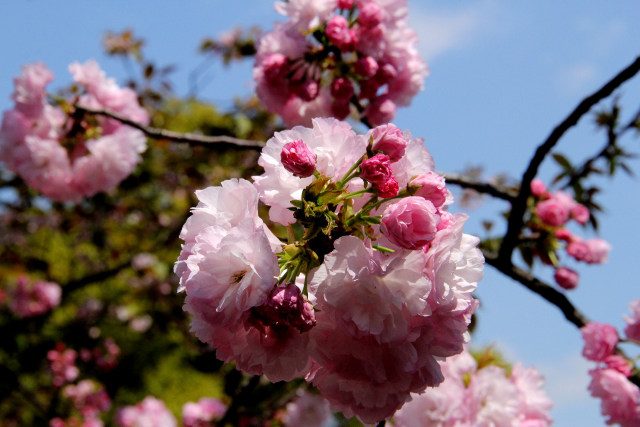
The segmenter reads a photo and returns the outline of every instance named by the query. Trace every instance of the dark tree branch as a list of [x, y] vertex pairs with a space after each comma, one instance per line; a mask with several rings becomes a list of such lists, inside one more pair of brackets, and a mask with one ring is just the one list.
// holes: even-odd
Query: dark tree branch
[[633, 77], [640, 69], [640, 56], [635, 61], [619, 73], [597, 91], [583, 100], [551, 133], [548, 137], [537, 149], [522, 177], [520, 190], [515, 202], [512, 207], [508, 222], [508, 228], [500, 248], [499, 255], [500, 260], [510, 260], [517, 241], [518, 236], [523, 226], [527, 200], [530, 195], [530, 184], [537, 174], [539, 166], [566, 131], [572, 127], [597, 103], [608, 96], [623, 83]]
[[484, 182], [479, 182], [460, 174], [447, 173], [443, 172], [437, 172], [441, 175], [444, 176], [446, 183], [456, 185], [463, 188], [472, 189], [480, 193], [487, 194], [500, 199], [505, 200], [514, 204], [517, 194], [515, 191], [505, 187]]
[[223, 148], [246, 148], [260, 150], [266, 144], [260, 141], [248, 140], [236, 138], [224, 135], [214, 136], [207, 136], [189, 133], [182, 133], [144, 126], [138, 123], [107, 109], [93, 109], [75, 104], [74, 107], [77, 111], [108, 117], [141, 131], [147, 136], [151, 138], [168, 140], [174, 142], [178, 142], [187, 143], [191, 145], [206, 146], [210, 146], [214, 145]]
[[[495, 268], [502, 273], [525, 286], [526, 288], [539, 295], [548, 302], [560, 309], [566, 319], [577, 327], [580, 328], [589, 323], [589, 319], [576, 307], [572, 303], [565, 295], [556, 290], [551, 286], [535, 277], [531, 274], [513, 265], [507, 260], [501, 260], [496, 254], [489, 251], [483, 250], [483, 254], [487, 263]], [[629, 380], [640, 388], [640, 372], [637, 372], [629, 377]], [[616, 348], [617, 353], [630, 360], [621, 349]]]
[[525, 286], [526, 288], [539, 295], [547, 301], [561, 310], [567, 320], [579, 328], [586, 325], [589, 321], [586, 316], [579, 311], [568, 299], [565, 295], [555, 289], [551, 286], [538, 279], [529, 273], [511, 264], [509, 260], [503, 260], [494, 253], [487, 251], [483, 251], [486, 263], [492, 266], [502, 273]]

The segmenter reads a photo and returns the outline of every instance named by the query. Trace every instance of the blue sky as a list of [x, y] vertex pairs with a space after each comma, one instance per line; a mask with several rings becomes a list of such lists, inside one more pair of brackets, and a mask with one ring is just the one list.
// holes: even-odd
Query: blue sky
[[[440, 171], [458, 172], [469, 166], [485, 166], [486, 176], [502, 173], [518, 178], [527, 164], [535, 148], [584, 96], [596, 89], [640, 54], [640, 5], [635, 1], [598, 2], [571, 0], [560, 2], [515, 2], [504, 0], [478, 0], [463, 2], [410, 1], [410, 20], [420, 37], [420, 49], [432, 70], [424, 89], [409, 108], [400, 109], [395, 124], [425, 139]], [[188, 2], [114, 0], [101, 2], [70, 0], [63, 2], [28, 1], [4, 2], [0, 8], [0, 110], [11, 108], [12, 77], [19, 74], [21, 65], [38, 60], [46, 63], [57, 75], [52, 87], [68, 84], [68, 63], [96, 58], [108, 75], [121, 79], [126, 75], [120, 62], [103, 56], [100, 43], [105, 30], [120, 31], [129, 28], [146, 40], [145, 54], [161, 65], [176, 64], [175, 87], [178, 94], [187, 94], [189, 72], [202, 62], [196, 48], [203, 38], [216, 36], [238, 25], [270, 27], [273, 21], [279, 19], [270, 0], [195, 0]], [[597, 403], [586, 392], [588, 364], [580, 356], [582, 343], [578, 331], [562, 318], [558, 310], [487, 266], [485, 278], [478, 287], [482, 305], [474, 344], [496, 343], [511, 360], [535, 365], [547, 376], [547, 391], [557, 403], [553, 413], [557, 426], [603, 426]], [[640, 258], [638, 216], [640, 202], [637, 179], [622, 175], [599, 181], [605, 191], [600, 200], [607, 213], [601, 217], [601, 235], [614, 247], [607, 265], [580, 267], [581, 285], [568, 296], [589, 318], [621, 327], [628, 302], [640, 296], [640, 280], [634, 270]], [[228, 106], [234, 96], [251, 92], [251, 64], [247, 63], [227, 70], [214, 66], [211, 83], [202, 90], [199, 97]], [[562, 140], [557, 150], [579, 159], [599, 151], [605, 135], [597, 133], [591, 116], [587, 116]], [[493, 219], [508, 206], [498, 202], [487, 202], [470, 212], [468, 232], [485, 236], [479, 224], [485, 219]], [[640, 77], [618, 91], [628, 116], [637, 110], [640, 97]], [[556, 171], [553, 162], [544, 162], [540, 176], [547, 181]], [[626, 140], [626, 146], [638, 152], [638, 138]], [[537, 267], [536, 273], [550, 281], [550, 270]], [[640, 160], [633, 161], [634, 169], [640, 171]]]

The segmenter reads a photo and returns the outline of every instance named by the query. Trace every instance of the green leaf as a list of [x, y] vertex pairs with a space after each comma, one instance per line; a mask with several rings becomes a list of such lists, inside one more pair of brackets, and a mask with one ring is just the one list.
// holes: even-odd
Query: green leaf
[[573, 168], [571, 164], [567, 158], [563, 155], [558, 153], [555, 153], [552, 155], [554, 159], [560, 166], [566, 170], [571, 171], [573, 171]]

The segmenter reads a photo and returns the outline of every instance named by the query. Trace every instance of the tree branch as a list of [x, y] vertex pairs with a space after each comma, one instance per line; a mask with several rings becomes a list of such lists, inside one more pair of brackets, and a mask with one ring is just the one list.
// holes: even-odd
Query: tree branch
[[486, 263], [492, 266], [502, 273], [525, 286], [526, 288], [539, 295], [547, 301], [561, 310], [567, 320], [579, 328], [586, 325], [589, 321], [587, 317], [583, 314], [570, 302], [566, 296], [549, 285], [538, 279], [529, 273], [511, 264], [510, 260], [505, 260], [490, 251], [482, 250]]
[[187, 143], [191, 145], [202, 146], [208, 146], [215, 145], [224, 148], [246, 148], [260, 150], [266, 144], [261, 141], [248, 140], [236, 138], [224, 135], [212, 136], [207, 136], [190, 133], [182, 133], [144, 126], [138, 123], [107, 109], [94, 109], [75, 104], [74, 107], [77, 111], [108, 117], [141, 131], [148, 137], [156, 139], [163, 139], [175, 142]]
[[601, 100], [608, 96], [623, 83], [633, 77], [640, 69], [640, 56], [636, 60], [620, 72], [597, 91], [583, 100], [551, 133], [547, 138], [537, 149], [522, 177], [520, 190], [511, 211], [508, 222], [508, 228], [500, 248], [499, 255], [500, 260], [510, 260], [517, 241], [518, 235], [523, 226], [527, 200], [530, 195], [530, 183], [537, 174], [540, 165], [547, 155], [567, 130], [574, 126], [579, 120], [584, 115]]
[[460, 174], [441, 172], [437, 172], [441, 175], [444, 176], [446, 183], [456, 185], [462, 188], [472, 189], [480, 193], [487, 194], [500, 199], [505, 200], [514, 204], [517, 194], [515, 191], [505, 187], [484, 182], [479, 182]]

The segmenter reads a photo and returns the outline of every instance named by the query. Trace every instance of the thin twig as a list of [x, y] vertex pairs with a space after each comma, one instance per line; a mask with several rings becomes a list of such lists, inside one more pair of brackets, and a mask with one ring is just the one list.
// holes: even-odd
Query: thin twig
[[260, 150], [266, 144], [260, 141], [240, 139], [224, 135], [212, 136], [207, 136], [190, 133], [182, 133], [144, 126], [138, 123], [107, 109], [94, 109], [75, 104], [74, 106], [77, 111], [108, 117], [141, 131], [150, 138], [168, 140], [174, 142], [182, 142], [192, 145], [209, 146], [214, 145], [224, 147], [245, 148]]
[[584, 115], [597, 103], [608, 96], [623, 83], [633, 77], [640, 69], [640, 56], [636, 60], [620, 72], [597, 91], [583, 100], [551, 133], [548, 137], [537, 149], [522, 177], [520, 190], [515, 202], [512, 207], [508, 222], [508, 227], [500, 248], [499, 258], [503, 260], [510, 259], [516, 244], [517, 238], [524, 223], [524, 215], [526, 211], [527, 200], [530, 195], [530, 184], [537, 174], [540, 165], [547, 155], [567, 130], [574, 126], [579, 120]]
[[463, 188], [472, 189], [480, 193], [487, 194], [500, 199], [505, 200], [512, 203], [516, 200], [517, 192], [511, 189], [505, 187], [484, 182], [476, 181], [470, 178], [460, 174], [447, 173], [443, 172], [437, 172], [444, 177], [447, 184], [451, 184], [459, 186]]

